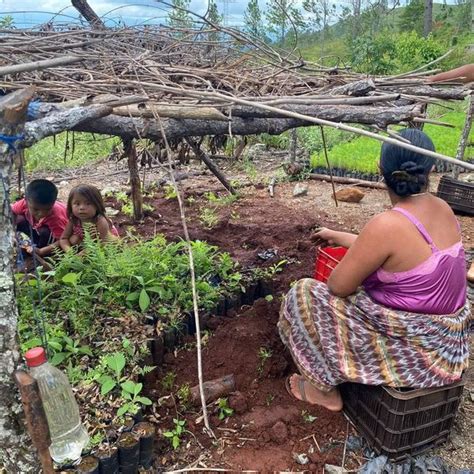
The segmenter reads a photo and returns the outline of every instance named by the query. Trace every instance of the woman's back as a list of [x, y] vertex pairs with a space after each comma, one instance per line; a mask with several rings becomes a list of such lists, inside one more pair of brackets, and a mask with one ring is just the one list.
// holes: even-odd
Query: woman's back
[[[408, 211], [424, 228], [438, 250], [444, 250], [461, 241], [461, 235], [459, 225], [455, 216], [450, 207], [440, 199], [428, 194], [414, 197], [409, 201], [398, 204], [396, 208]], [[387, 224], [396, 228], [397, 232], [389, 237], [392, 242], [392, 253], [382, 266], [384, 270], [391, 272], [400, 272], [410, 270], [427, 260], [432, 255], [432, 250], [426, 239], [412, 221], [407, 216], [396, 210], [391, 210], [386, 213]]]
[[448, 314], [454, 312], [464, 305], [466, 296], [465, 257], [458, 223], [450, 208], [442, 201], [430, 195], [420, 195], [396, 207], [386, 215], [390, 221], [391, 235], [387, 237], [390, 242], [391, 250], [390, 255], [381, 267], [364, 281], [365, 289], [374, 300], [386, 306], [412, 312], [438, 314]]

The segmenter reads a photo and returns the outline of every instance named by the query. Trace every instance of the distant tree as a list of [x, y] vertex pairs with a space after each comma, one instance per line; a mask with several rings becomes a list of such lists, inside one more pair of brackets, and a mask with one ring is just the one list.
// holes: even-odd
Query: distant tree
[[284, 46], [286, 38], [292, 28], [296, 29], [296, 30], [304, 28], [305, 24], [302, 14], [295, 4], [296, 0], [269, 0], [267, 3], [267, 11], [266, 16], [270, 32], [277, 35], [279, 43]]
[[400, 30], [405, 31], [414, 31], [421, 35], [423, 31], [424, 0], [410, 0], [410, 2], [403, 11], [400, 16], [400, 23], [399, 21]]
[[[208, 7], [205, 17], [209, 22], [217, 26], [221, 25], [223, 21], [223, 15], [220, 14], [218, 10], [217, 5], [214, 0], [209, 0]], [[213, 31], [208, 36], [209, 41], [219, 41], [219, 32]]]
[[192, 27], [193, 23], [192, 19], [190, 15], [186, 10], [189, 10], [189, 7], [191, 0], [171, 0], [172, 7], [168, 15], [168, 23], [170, 27], [177, 28], [182, 28], [184, 29]]
[[430, 34], [432, 30], [433, 16], [433, 0], [424, 0], [423, 31], [423, 36], [426, 37]]
[[0, 17], [0, 28], [9, 29], [14, 27], [14, 20], [12, 16], [10, 15], [5, 15], [7, 16]]
[[266, 36], [265, 33], [265, 28], [263, 23], [262, 14], [257, 0], [250, 0], [244, 13], [244, 30], [248, 33], [253, 37], [258, 38], [264, 40]]
[[336, 5], [329, 0], [304, 0], [302, 5], [304, 10], [307, 14], [306, 18], [307, 26], [313, 30], [320, 30], [321, 32], [320, 36], [321, 52], [321, 56], [323, 56], [325, 44], [329, 34], [329, 23], [336, 13]]

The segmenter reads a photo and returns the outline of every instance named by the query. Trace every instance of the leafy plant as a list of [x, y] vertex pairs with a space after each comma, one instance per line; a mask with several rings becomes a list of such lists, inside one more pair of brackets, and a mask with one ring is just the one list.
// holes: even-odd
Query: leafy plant
[[132, 415], [137, 413], [141, 405], [151, 405], [152, 401], [148, 398], [140, 395], [143, 388], [143, 383], [136, 383], [130, 380], [127, 380], [120, 385], [122, 389], [121, 398], [125, 400], [125, 403], [118, 409], [117, 414], [118, 417], [122, 416], [127, 413], [132, 414]]
[[233, 409], [229, 407], [227, 398], [220, 398], [217, 400], [218, 410], [218, 417], [220, 420], [224, 420], [225, 418], [229, 417], [234, 413]]
[[[177, 193], [175, 187], [171, 185], [166, 185], [164, 188], [164, 198], [168, 200], [177, 198]], [[189, 197], [188, 200], [189, 202]]]
[[215, 227], [218, 223], [219, 222], [219, 218], [216, 213], [215, 209], [207, 208], [207, 207], [203, 209], [202, 208], [199, 218], [202, 223], [206, 229], [211, 229]]
[[[130, 217], [133, 216], [133, 202], [129, 201], [121, 207], [121, 212], [126, 215]], [[154, 207], [146, 203], [142, 203], [142, 208], [144, 212], [150, 212], [154, 211]]]
[[267, 360], [271, 358], [273, 354], [271, 349], [264, 347], [260, 347], [258, 354], [259, 359], [259, 363], [257, 369], [258, 374], [261, 375], [263, 372], [264, 367]]
[[146, 311], [149, 307], [151, 302], [150, 293], [160, 294], [162, 292], [162, 288], [158, 286], [158, 282], [156, 279], [152, 279], [145, 281], [143, 277], [139, 275], [134, 275], [135, 279], [138, 281], [141, 286], [141, 289], [132, 292], [127, 296], [126, 300], [129, 302], [138, 302], [139, 307], [142, 312]]
[[303, 420], [307, 423], [313, 423], [317, 418], [317, 417], [312, 415], [308, 412], [306, 410], [302, 410], [301, 414], [303, 418]]
[[123, 353], [118, 352], [113, 354], [106, 356], [104, 360], [105, 362], [106, 368], [109, 372], [109, 374], [102, 375], [98, 380], [101, 386], [101, 395], [106, 395], [118, 385], [122, 380], [122, 372], [125, 366], [126, 362], [125, 357]]
[[237, 201], [239, 199], [239, 195], [237, 194], [228, 194], [224, 196], [217, 196], [215, 193], [211, 192], [206, 192], [205, 196], [209, 202], [217, 206], [221, 206], [230, 205]]
[[177, 393], [177, 397], [184, 409], [187, 409], [191, 400], [191, 392], [189, 384], [184, 384], [178, 389]]
[[185, 428], [186, 420], [181, 420], [174, 418], [173, 420], [174, 424], [174, 428], [171, 430], [163, 433], [164, 437], [169, 440], [173, 449], [177, 449], [180, 445], [182, 436], [185, 432]]
[[161, 384], [164, 389], [168, 391], [171, 391], [174, 385], [174, 384], [176, 377], [176, 373], [172, 371], [168, 371], [161, 381]]
[[93, 356], [91, 349], [86, 345], [80, 345], [80, 342], [77, 340], [73, 340], [71, 337], [64, 335], [62, 340], [54, 340], [48, 341], [49, 346], [53, 348], [56, 351], [50, 361], [52, 365], [57, 365], [67, 360], [72, 357], [76, 357], [86, 355]]

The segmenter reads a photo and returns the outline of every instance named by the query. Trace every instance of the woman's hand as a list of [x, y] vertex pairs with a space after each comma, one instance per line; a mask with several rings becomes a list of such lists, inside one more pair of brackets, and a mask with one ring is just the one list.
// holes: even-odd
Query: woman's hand
[[336, 241], [338, 232], [327, 228], [318, 228], [311, 236], [311, 240], [318, 245], [324, 244], [331, 245], [338, 245]]
[[327, 245], [340, 246], [348, 248], [353, 244], [357, 237], [357, 235], [349, 233], [337, 231], [326, 228], [320, 228], [311, 236], [311, 240], [316, 243], [317, 246], [322, 244]]

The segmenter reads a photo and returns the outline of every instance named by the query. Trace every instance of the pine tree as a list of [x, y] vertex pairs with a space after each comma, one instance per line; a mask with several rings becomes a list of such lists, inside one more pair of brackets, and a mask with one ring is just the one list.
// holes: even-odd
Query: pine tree
[[264, 40], [266, 35], [265, 34], [265, 29], [262, 18], [262, 14], [257, 0], [250, 0], [244, 13], [244, 30], [248, 33], [253, 37], [258, 38]]
[[336, 5], [330, 1], [332, 0], [304, 0], [302, 5], [305, 12], [307, 12], [307, 25], [312, 30], [321, 30], [320, 36], [321, 52], [321, 56], [324, 56], [324, 49], [325, 43], [329, 35], [329, 23], [336, 13]]
[[172, 7], [168, 15], [168, 25], [174, 28], [184, 29], [192, 27], [193, 23], [192, 19], [190, 15], [186, 10], [188, 11], [191, 0], [172, 0], [171, 3]]
[[400, 21], [399, 26], [402, 31], [415, 31], [421, 36], [423, 30], [424, 0], [411, 0], [409, 4], [405, 8], [400, 17]]
[[302, 15], [298, 8], [295, 5], [295, 0], [269, 0], [267, 3], [267, 11], [266, 16], [269, 26], [269, 30], [278, 37], [278, 42], [282, 45], [284, 45], [287, 35], [292, 28], [299, 29], [304, 27], [305, 23]]
[[[206, 13], [205, 18], [207, 20], [211, 23], [217, 26], [221, 25], [223, 20], [223, 15], [219, 14], [218, 10], [217, 5], [214, 0], [209, 0], [208, 9]], [[213, 30], [208, 36], [208, 40], [213, 42], [219, 41], [219, 33]]]

